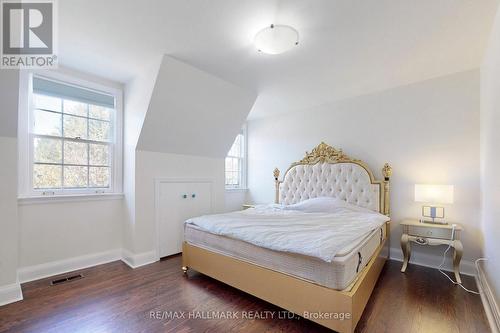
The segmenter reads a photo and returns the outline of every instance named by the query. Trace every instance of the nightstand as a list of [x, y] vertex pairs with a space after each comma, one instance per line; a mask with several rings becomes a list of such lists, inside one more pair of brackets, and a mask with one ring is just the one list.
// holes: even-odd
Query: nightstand
[[243, 210], [250, 208], [254, 208], [256, 206], [252, 204], [243, 204], [242, 206]]
[[463, 229], [460, 225], [456, 225], [453, 240], [452, 237], [452, 230], [453, 228], [451, 224], [441, 224], [423, 223], [415, 219], [416, 220], [405, 220], [401, 222], [403, 229], [403, 233], [401, 239], [401, 245], [404, 257], [404, 260], [401, 272], [405, 272], [411, 256], [411, 243], [413, 242], [422, 245], [450, 245], [454, 248], [453, 263], [454, 271], [456, 282], [461, 283], [459, 267], [463, 251], [463, 247], [460, 238], [460, 234]]

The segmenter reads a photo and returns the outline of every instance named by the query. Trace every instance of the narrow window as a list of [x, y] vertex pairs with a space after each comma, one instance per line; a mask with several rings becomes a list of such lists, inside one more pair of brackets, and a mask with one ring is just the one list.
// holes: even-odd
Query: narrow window
[[243, 129], [237, 136], [230, 150], [229, 151], [225, 160], [225, 183], [226, 189], [242, 189], [246, 188], [246, 156], [245, 130]]

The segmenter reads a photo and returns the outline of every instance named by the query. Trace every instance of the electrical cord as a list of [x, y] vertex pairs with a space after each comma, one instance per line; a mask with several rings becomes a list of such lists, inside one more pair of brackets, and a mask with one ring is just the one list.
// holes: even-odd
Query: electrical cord
[[[444, 264], [446, 259], [446, 255], [450, 249], [452, 245], [452, 243], [450, 243], [447, 248], [444, 252], [443, 254], [443, 258], [441, 263], [438, 267], [439, 272], [440, 272], [449, 280], [453, 283], [453, 284], [458, 285], [467, 292], [474, 294], [480, 295], [481, 293], [482, 292], [471, 290], [463, 286], [462, 283], [459, 283], [455, 281], [446, 273], [442, 270]], [[475, 260], [475, 266], [479, 274], [478, 262], [481, 261], [487, 261], [487, 258], [478, 258], [480, 259]], [[452, 235], [450, 241], [454, 241], [455, 229], [456, 225], [454, 223], [452, 226]]]

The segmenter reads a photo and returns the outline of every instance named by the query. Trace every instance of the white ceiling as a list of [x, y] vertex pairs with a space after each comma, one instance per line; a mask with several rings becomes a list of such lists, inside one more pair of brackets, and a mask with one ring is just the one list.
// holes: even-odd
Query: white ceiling
[[[59, 59], [63, 65], [94, 73], [109, 79], [125, 83], [146, 69], [150, 63], [167, 54], [234, 83], [257, 92], [259, 96], [249, 117], [258, 117], [296, 110], [340, 99], [382, 90], [447, 74], [479, 67], [497, 6], [498, 0], [288, 0], [284, 1], [262, 0], [182, 0], [172, 1], [150, 0], [65, 0], [59, 2]], [[292, 25], [300, 32], [300, 44], [296, 49], [281, 55], [267, 55], [256, 52], [252, 42], [255, 32], [272, 23]]]

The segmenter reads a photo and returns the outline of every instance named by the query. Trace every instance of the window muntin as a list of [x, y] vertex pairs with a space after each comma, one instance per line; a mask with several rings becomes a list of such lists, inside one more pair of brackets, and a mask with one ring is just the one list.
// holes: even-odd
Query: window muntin
[[245, 146], [245, 137], [243, 133], [237, 134], [237, 136], [225, 160], [225, 184], [226, 188], [230, 189], [245, 188], [245, 159], [246, 155]]
[[[51, 85], [40, 86], [52, 88], [44, 90], [33, 89], [31, 111], [32, 126], [30, 130], [31, 158], [31, 187], [33, 191], [65, 192], [69, 191], [92, 192], [110, 192], [113, 187], [113, 158], [115, 139], [115, 129], [116, 109], [114, 105], [114, 97], [70, 85], [66, 86], [62, 83], [58, 82]], [[107, 104], [103, 105], [91, 98], [96, 96], [101, 97]], [[79, 95], [87, 98], [80, 100], [70, 98]], [[43, 83], [42, 79], [36, 77], [33, 79]], [[58, 97], [57, 88], [62, 92]], [[109, 100], [113, 101], [113, 105], [109, 104]]]

